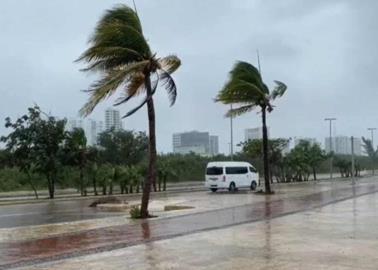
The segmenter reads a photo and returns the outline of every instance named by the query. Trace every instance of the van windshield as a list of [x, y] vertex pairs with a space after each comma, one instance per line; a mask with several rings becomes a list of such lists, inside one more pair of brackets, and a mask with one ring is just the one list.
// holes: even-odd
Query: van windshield
[[223, 173], [223, 168], [221, 167], [208, 167], [206, 171], [206, 174], [209, 175], [222, 175]]

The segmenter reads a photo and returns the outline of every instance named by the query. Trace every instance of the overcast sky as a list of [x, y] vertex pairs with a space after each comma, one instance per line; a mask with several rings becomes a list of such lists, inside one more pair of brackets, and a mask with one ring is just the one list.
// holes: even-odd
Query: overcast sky
[[[174, 106], [170, 108], [165, 90], [161, 88], [156, 98], [157, 132], [158, 151], [168, 152], [172, 150], [172, 133], [192, 130], [207, 131], [220, 137], [220, 151], [229, 153], [229, 120], [223, 117], [228, 108], [212, 101], [227, 79], [228, 73], [236, 59], [256, 64], [256, 49], [260, 51], [263, 78], [270, 87], [274, 79], [287, 83], [288, 89], [284, 97], [275, 102], [275, 110], [267, 117], [272, 137], [315, 137], [323, 143], [328, 133], [328, 124], [324, 121], [324, 117], [336, 117], [335, 133], [339, 135], [368, 136], [367, 127], [378, 127], [377, 105], [378, 21], [377, 16], [378, 0], [348, 1], [266, 0], [262, 1], [244, 0], [135, 0], [144, 31], [152, 49], [160, 56], [175, 53], [182, 61], [182, 66], [174, 75], [178, 88], [178, 99]], [[119, 3], [132, 4], [132, 1], [79, 0], [0, 0], [0, 109], [0, 119], [3, 124], [6, 116], [17, 117], [26, 112], [26, 108], [36, 103], [44, 110], [60, 117], [78, 117], [78, 111], [88, 97], [79, 90], [86, 89], [96, 76], [88, 76], [78, 70], [84, 66], [72, 62], [88, 47], [87, 41], [103, 11]], [[235, 144], [243, 139], [245, 128], [260, 126], [260, 115], [253, 112], [234, 120]], [[147, 110], [142, 110], [124, 121], [127, 129], [147, 130]], [[105, 108], [113, 104], [109, 101], [98, 107], [90, 117], [102, 121]], [[125, 114], [136, 103], [130, 103], [118, 108]], [[1, 123], [0, 133], [7, 132]]]

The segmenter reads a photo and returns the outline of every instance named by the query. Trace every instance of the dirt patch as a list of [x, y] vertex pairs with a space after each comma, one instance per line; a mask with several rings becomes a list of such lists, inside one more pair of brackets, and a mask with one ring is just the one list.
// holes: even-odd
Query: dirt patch
[[170, 211], [179, 210], [191, 209], [195, 208], [191, 206], [177, 205], [167, 205], [165, 206], [164, 207], [164, 211]]
[[104, 197], [96, 200], [89, 205], [89, 207], [97, 207], [98, 204], [120, 204], [125, 203], [125, 202], [116, 197]]

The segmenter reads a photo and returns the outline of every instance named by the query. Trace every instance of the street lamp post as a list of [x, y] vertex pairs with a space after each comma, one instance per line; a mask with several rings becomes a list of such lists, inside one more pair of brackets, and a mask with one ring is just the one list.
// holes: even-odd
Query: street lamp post
[[334, 121], [337, 119], [335, 118], [326, 118], [323, 120], [328, 121], [329, 121], [329, 135], [330, 151], [330, 179], [333, 179], [333, 156], [332, 137], [332, 121]]
[[[233, 152], [234, 154], [233, 145], [233, 117], [231, 114], [230, 119], [230, 157], [232, 161], [233, 159]], [[230, 106], [231, 110], [233, 109], [232, 104]]]
[[[371, 133], [371, 143], [373, 150], [374, 151], [375, 151], [374, 140], [374, 131], [378, 128], [367, 128], [367, 131], [368, 129]], [[373, 176], [375, 174], [374, 171], [375, 171], [374, 166], [375, 165], [373, 162], [373, 168], [372, 172]]]
[[374, 149], [374, 131], [378, 128], [368, 128], [367, 131], [368, 129], [371, 133], [371, 141], [373, 149]]
[[354, 175], [355, 171], [355, 167], [354, 150], [354, 138], [352, 135], [351, 140], [351, 168], [352, 174], [351, 172], [352, 181], [353, 186], [355, 183], [355, 177]]

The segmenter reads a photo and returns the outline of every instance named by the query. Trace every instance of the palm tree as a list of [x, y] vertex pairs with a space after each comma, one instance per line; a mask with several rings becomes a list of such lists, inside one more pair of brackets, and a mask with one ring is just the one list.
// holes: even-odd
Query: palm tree
[[226, 115], [226, 116], [231, 117], [238, 116], [251, 111], [258, 107], [261, 109], [262, 117], [263, 141], [263, 152], [264, 168], [265, 190], [266, 193], [272, 193], [269, 178], [268, 147], [268, 139], [266, 123], [266, 111], [270, 113], [273, 109], [271, 102], [277, 98], [282, 96], [286, 90], [286, 84], [275, 80], [276, 86], [270, 93], [268, 86], [263, 81], [259, 70], [252, 65], [246, 62], [238, 61], [231, 71], [229, 80], [225, 85], [216, 98], [216, 102], [221, 102], [224, 104], [240, 105], [236, 108], [230, 109]]
[[374, 147], [372, 143], [372, 140], [367, 139], [363, 137], [362, 136], [363, 143], [363, 147], [365, 152], [371, 160], [372, 164], [372, 173], [374, 176], [375, 172], [375, 164], [377, 163], [378, 159], [378, 148], [376, 149], [374, 149]]
[[144, 218], [148, 217], [148, 206], [151, 184], [156, 182], [156, 154], [155, 115], [153, 96], [160, 81], [164, 85], [168, 93], [171, 105], [175, 103], [177, 92], [176, 85], [171, 75], [181, 64], [180, 59], [174, 55], [170, 55], [159, 59], [151, 50], [143, 34], [141, 24], [138, 15], [129, 7], [125, 5], [119, 5], [107, 11], [98, 23], [93, 35], [90, 40], [90, 47], [81, 55], [77, 61], [84, 61], [89, 64], [83, 71], [98, 71], [102, 74], [102, 78], [91, 85], [90, 89], [86, 91], [90, 94], [89, 101], [84, 105], [80, 112], [85, 116], [91, 113], [98, 104], [106, 98], [113, 95], [118, 89], [121, 95], [114, 105], [120, 105], [139, 95], [144, 95], [143, 101], [138, 106], [127, 113], [124, 117], [128, 117], [147, 104], [148, 117], [149, 123], [149, 172], [147, 180], [144, 185], [141, 206], [141, 217]]

